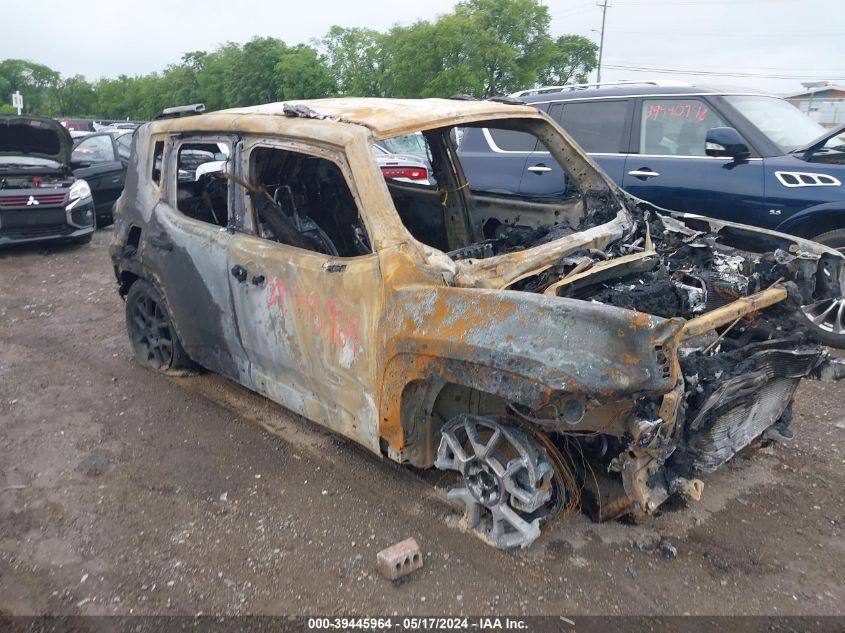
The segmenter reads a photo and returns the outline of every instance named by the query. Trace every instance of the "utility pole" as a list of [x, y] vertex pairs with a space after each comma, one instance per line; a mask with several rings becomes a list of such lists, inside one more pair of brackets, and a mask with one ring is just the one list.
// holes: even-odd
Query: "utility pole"
[[597, 4], [602, 10], [602, 22], [600, 36], [599, 54], [598, 58], [597, 77], [597, 83], [601, 83], [601, 72], [602, 58], [604, 46], [605, 23], [606, 19], [606, 11], [608, 7], [608, 0], [603, 0], [603, 4]]

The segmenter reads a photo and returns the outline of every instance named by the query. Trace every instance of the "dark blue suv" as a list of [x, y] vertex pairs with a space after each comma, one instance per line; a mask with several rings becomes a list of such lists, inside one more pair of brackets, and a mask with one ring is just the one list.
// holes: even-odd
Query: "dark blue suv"
[[[511, 95], [546, 112], [625, 190], [660, 207], [768, 228], [809, 238], [845, 252], [845, 140], [840, 137], [845, 127], [827, 131], [781, 98], [741, 91], [727, 92], [672, 82], [624, 82], [607, 85], [543, 88]], [[566, 195], [565, 176], [534, 136], [504, 129], [466, 128], [459, 149], [466, 177], [474, 189], [545, 198]]]

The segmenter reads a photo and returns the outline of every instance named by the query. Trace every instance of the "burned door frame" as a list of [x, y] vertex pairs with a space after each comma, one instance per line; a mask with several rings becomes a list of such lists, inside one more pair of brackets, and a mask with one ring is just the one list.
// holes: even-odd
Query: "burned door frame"
[[[234, 321], [229, 317], [231, 302], [227, 268], [229, 232], [226, 228], [190, 217], [178, 208], [178, 150], [181, 145], [200, 138], [209, 142], [226, 142], [234, 146], [237, 137], [233, 134], [200, 132], [150, 137], [150, 148], [160, 141], [164, 141], [159, 197], [147, 229], [147, 237], [143, 242], [143, 261], [152, 279], [164, 296], [180, 340], [191, 358], [204, 367], [238, 381], [242, 379], [246, 357], [241, 347]], [[230, 216], [233, 203], [232, 187], [230, 183], [227, 198]], [[148, 169], [155, 170], [154, 155]]]
[[[229, 284], [241, 342], [250, 364], [247, 386], [292, 410], [378, 452], [379, 446], [376, 382], [381, 359], [374, 344], [384, 303], [379, 255], [373, 250], [370, 254], [351, 257], [331, 256], [269, 240], [257, 235], [253, 204], [243, 187], [236, 188], [243, 201], [244, 215], [236, 215], [229, 247]], [[340, 169], [372, 242], [372, 228], [364, 217], [362, 200], [343, 150], [271, 137], [244, 137], [234, 153], [237, 176], [251, 182], [251, 153], [258, 148], [271, 148], [329, 160]]]

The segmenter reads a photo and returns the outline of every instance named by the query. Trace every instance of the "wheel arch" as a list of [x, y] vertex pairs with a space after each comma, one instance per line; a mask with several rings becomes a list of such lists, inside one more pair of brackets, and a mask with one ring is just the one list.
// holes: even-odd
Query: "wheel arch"
[[777, 226], [775, 230], [805, 238], [811, 238], [830, 230], [845, 228], [845, 202], [831, 202], [812, 206], [793, 215]]
[[386, 444], [387, 452], [391, 458], [423, 468], [433, 465], [439, 437], [438, 432], [443, 423], [460, 413], [503, 413], [508, 402], [519, 402], [533, 407], [552, 398], [554, 390], [538, 381], [523, 375], [463, 360], [425, 356], [414, 354], [403, 354], [393, 358], [387, 369], [381, 392], [381, 410], [379, 434]]

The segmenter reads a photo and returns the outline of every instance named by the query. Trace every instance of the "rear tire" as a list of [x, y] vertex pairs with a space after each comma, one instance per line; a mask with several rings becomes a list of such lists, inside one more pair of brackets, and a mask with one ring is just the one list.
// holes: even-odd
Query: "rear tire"
[[144, 367], [172, 375], [182, 375], [194, 373], [195, 366], [181, 344], [163, 297], [157, 289], [146, 280], [139, 279], [132, 284], [126, 297], [125, 312], [127, 330], [136, 360]]

